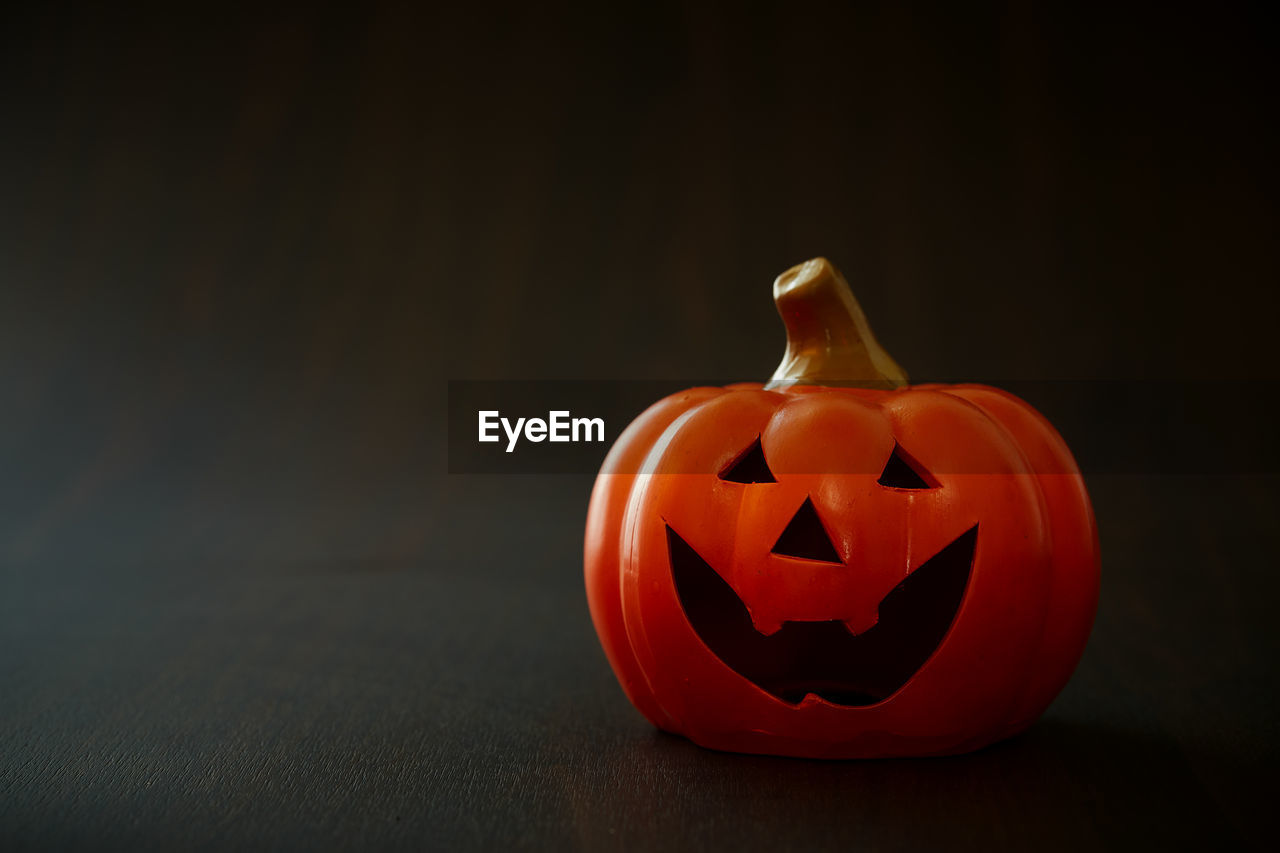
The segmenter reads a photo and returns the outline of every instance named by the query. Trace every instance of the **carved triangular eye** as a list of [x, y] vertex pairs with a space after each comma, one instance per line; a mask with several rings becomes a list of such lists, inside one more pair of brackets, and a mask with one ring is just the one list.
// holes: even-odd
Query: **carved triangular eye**
[[719, 475], [720, 480], [746, 484], [757, 483], [775, 483], [776, 479], [770, 470], [766, 462], [760, 438], [758, 436], [753, 444], [732, 461]]
[[928, 474], [896, 444], [894, 449], [878, 481], [880, 485], [891, 488], [904, 489], [930, 489], [936, 485]]

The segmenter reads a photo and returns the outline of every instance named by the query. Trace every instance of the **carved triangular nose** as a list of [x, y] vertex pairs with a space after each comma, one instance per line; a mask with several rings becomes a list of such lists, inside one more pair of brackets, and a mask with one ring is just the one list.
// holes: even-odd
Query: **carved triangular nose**
[[810, 498], [807, 497], [782, 533], [773, 547], [772, 552], [776, 554], [824, 562], [837, 563], [842, 562], [832, 543]]

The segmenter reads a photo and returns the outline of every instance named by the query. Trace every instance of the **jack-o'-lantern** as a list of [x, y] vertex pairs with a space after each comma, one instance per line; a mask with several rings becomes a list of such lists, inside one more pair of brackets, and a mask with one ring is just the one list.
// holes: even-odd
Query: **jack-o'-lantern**
[[1062, 688], [1082, 653], [1096, 606], [1100, 557], [1093, 514], [1080, 472], [1057, 431], [1029, 405], [1004, 391], [977, 385], [913, 385], [877, 342], [842, 276], [822, 258], [783, 272], [773, 290], [788, 333], [787, 355], [770, 383], [689, 389], [654, 404], [630, 425], [610, 451], [592, 493], [585, 543], [586, 584], [592, 617], [610, 663], [630, 700], [654, 725], [714, 749], [811, 757], [842, 758], [948, 754], [979, 748], [1030, 726]]

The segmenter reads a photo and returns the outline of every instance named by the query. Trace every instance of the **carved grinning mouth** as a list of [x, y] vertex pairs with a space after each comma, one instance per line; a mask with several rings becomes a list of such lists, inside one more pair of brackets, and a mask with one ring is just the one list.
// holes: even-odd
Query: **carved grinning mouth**
[[782, 701], [797, 705], [810, 693], [839, 706], [867, 706], [887, 698], [903, 686], [934, 653], [953, 622], [967, 587], [976, 548], [976, 524], [915, 570], [879, 602], [877, 625], [855, 637], [841, 621], [785, 622], [780, 630], [767, 636], [755, 630], [748, 609], [730, 585], [691, 546], [667, 524], [669, 554], [677, 592], [688, 621], [703, 642], [728, 667]]

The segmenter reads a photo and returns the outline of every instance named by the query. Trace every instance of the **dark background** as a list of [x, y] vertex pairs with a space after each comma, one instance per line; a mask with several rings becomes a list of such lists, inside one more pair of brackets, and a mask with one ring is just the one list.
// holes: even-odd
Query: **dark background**
[[[1270, 402], [1276, 390], [1274, 31], [1246, 6], [1150, 11], [957, 4], [957, 8], [682, 5], [385, 6], [274, 11], [215, 4], [83, 8], [33, 3], [0, 25], [0, 847], [808, 847], [1261, 845], [1269, 833], [1277, 754], [1276, 487]], [[1093, 638], [1074, 680], [1030, 733], [971, 756], [923, 761], [825, 763], [714, 754], [653, 731], [625, 701], [594, 638], [581, 588], [581, 536], [590, 476], [447, 475], [444, 422], [448, 379], [764, 379], [780, 357], [783, 335], [767, 293], [774, 274], [817, 253], [843, 268], [887, 349], [915, 376], [1074, 382], [1197, 389], [1176, 417], [1127, 408], [1123, 443], [1144, 462], [1110, 467], [1083, 453], [1103, 543], [1103, 592]], [[1107, 447], [1111, 431], [1036, 400], [1080, 448]], [[1222, 449], [1223, 469], [1182, 463]]]

